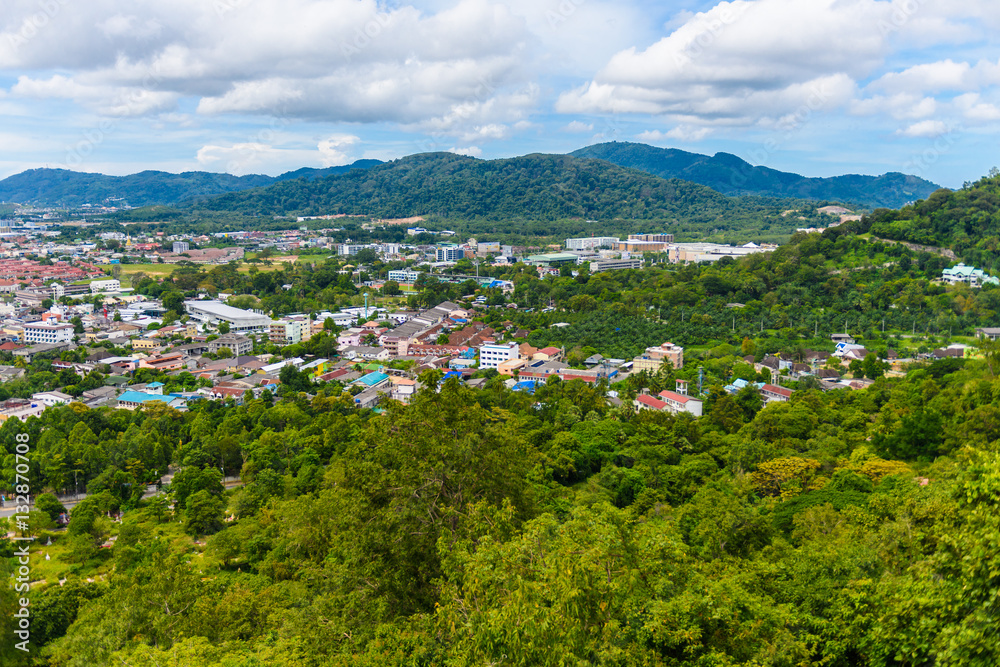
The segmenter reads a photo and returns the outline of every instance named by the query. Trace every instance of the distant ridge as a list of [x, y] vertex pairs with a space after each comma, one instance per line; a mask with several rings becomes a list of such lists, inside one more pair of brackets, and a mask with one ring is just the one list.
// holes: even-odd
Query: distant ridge
[[357, 160], [350, 165], [324, 168], [303, 168], [274, 177], [263, 175], [234, 176], [229, 174], [206, 172], [187, 172], [176, 174], [159, 171], [146, 171], [126, 176], [115, 176], [58, 169], [33, 169], [8, 177], [0, 182], [0, 201], [26, 203], [59, 207], [77, 207], [85, 204], [100, 205], [108, 200], [119, 199], [131, 206], [175, 205], [215, 196], [269, 185], [286, 180], [302, 178], [309, 180], [347, 173], [353, 169], [367, 169], [382, 163], [378, 160]]
[[848, 175], [826, 178], [813, 178], [753, 165], [732, 154], [720, 152], [710, 156], [669, 148], [660, 148], [638, 143], [622, 142], [608, 142], [582, 148], [569, 155], [604, 160], [623, 167], [633, 168], [664, 178], [676, 178], [702, 184], [726, 195], [750, 195], [836, 201], [874, 208], [898, 208], [916, 200], [924, 199], [942, 187], [919, 177], [892, 172], [880, 176]]
[[598, 160], [562, 155], [534, 154], [507, 159], [485, 160], [448, 153], [425, 153], [406, 157], [363, 170], [312, 180], [286, 180], [266, 187], [227, 194], [199, 202], [193, 210], [228, 211], [252, 216], [275, 215], [313, 215], [327, 213], [364, 214], [390, 218], [429, 215], [444, 218], [551, 221], [572, 218], [603, 220], [688, 220], [719, 227], [739, 227], [739, 220], [759, 220], [761, 216], [778, 215], [789, 200], [750, 201], [728, 197], [704, 186], [687, 181], [662, 178]]

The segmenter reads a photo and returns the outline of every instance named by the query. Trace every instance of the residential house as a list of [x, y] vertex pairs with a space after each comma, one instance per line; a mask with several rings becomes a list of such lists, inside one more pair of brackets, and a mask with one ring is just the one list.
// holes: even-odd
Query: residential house
[[765, 403], [776, 402], [787, 402], [791, 398], [793, 391], [787, 388], [771, 384], [765, 384], [760, 390], [761, 397], [764, 399]]

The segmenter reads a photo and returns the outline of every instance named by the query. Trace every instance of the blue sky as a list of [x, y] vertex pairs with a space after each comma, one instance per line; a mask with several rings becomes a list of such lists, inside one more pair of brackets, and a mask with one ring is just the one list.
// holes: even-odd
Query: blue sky
[[1000, 122], [1000, 52], [994, 36], [1000, 27], [1000, 3], [990, 0], [741, 0], [730, 2], [673, 1], [527, 0], [499, 3], [478, 0], [376, 3], [369, 0], [90, 0], [6, 0], [0, 22], [0, 177], [43, 165], [120, 175], [148, 169], [277, 174], [297, 167], [342, 165], [364, 157], [391, 159], [418, 152], [444, 149], [490, 159], [539, 152], [561, 153], [604, 140], [635, 141], [703, 153], [730, 152], [756, 164], [812, 176], [903, 171], [955, 188], [995, 166]]

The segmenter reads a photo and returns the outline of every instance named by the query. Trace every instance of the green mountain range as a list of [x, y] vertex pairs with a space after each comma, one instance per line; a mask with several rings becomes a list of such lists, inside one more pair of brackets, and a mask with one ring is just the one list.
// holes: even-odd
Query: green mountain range
[[715, 216], [733, 212], [738, 207], [731, 199], [705, 187], [685, 181], [664, 179], [599, 161], [560, 155], [534, 155], [498, 160], [482, 160], [449, 153], [429, 153], [410, 156], [368, 169], [310, 181], [302, 179], [283, 181], [267, 187], [219, 196], [199, 203], [200, 208], [231, 211], [253, 215], [292, 213], [303, 215], [330, 213], [363, 214], [385, 217], [432, 215], [444, 218], [551, 219], [578, 217], [600, 219], [668, 219], [700, 210]]
[[[897, 208], [915, 200], [926, 198], [940, 187], [919, 177], [890, 172], [881, 176], [848, 175], [829, 178], [813, 178], [754, 166], [727, 152], [709, 156], [672, 149], [664, 149], [636, 143], [613, 142], [584, 147], [570, 154], [569, 158], [593, 158], [667, 179], [678, 179], [703, 185], [724, 194], [805, 199], [848, 203], [870, 208], [884, 207]], [[301, 179], [309, 181], [348, 174], [353, 170], [365, 170], [384, 164], [377, 160], [359, 160], [350, 165], [323, 169], [303, 168], [274, 177], [263, 175], [238, 176], [205, 172], [168, 173], [154, 170], [121, 177], [54, 169], [32, 169], [0, 181], [0, 202], [31, 203], [46, 206], [67, 207], [114, 202], [134, 207], [187, 204], [219, 195]], [[449, 160], [450, 167], [434, 168], [434, 189], [445, 187], [436, 181], [449, 176], [449, 169], [461, 167], [459, 177], [466, 178], [473, 172], [485, 175], [468, 191], [456, 187], [453, 198], [433, 207], [467, 215], [489, 215], [499, 200], [507, 198], [507, 184], [497, 184], [484, 174], [510, 174], [520, 164], [502, 160], [487, 161], [463, 158]], [[577, 182], [572, 168], [565, 174], [527, 172], [518, 176], [515, 183], [531, 198], [543, 197], [551, 182], [586, 187], [590, 182]], [[407, 184], [418, 180], [423, 188], [431, 183], [409, 172], [443, 164], [441, 154], [413, 155], [393, 162], [405, 166]], [[380, 191], [377, 206], [399, 210], [413, 203], [424, 204], [418, 192], [407, 198], [391, 187]], [[596, 204], [603, 194], [583, 191], [564, 195], [567, 202], [576, 201], [580, 206], [570, 205], [563, 213], [583, 216], [588, 200]], [[520, 179], [524, 175], [541, 175], [545, 183], [533, 184]], [[466, 201], [470, 194], [484, 197], [494, 203]], [[568, 160], [551, 163], [554, 168], [575, 164]], [[345, 196], [352, 186], [346, 183], [338, 192]], [[488, 193], [495, 185], [502, 185], [503, 192]], [[615, 173], [608, 180], [617, 182], [622, 178]], [[365, 198], [349, 198], [352, 204]]]
[[0, 181], [0, 202], [17, 202], [59, 207], [77, 207], [85, 205], [124, 204], [135, 207], [155, 205], [172, 205], [230, 192], [265, 186], [284, 180], [303, 178], [309, 180], [348, 172], [352, 169], [365, 169], [381, 163], [377, 160], [360, 160], [350, 165], [322, 169], [304, 168], [274, 177], [263, 175], [234, 176], [229, 174], [205, 172], [187, 172], [176, 174], [159, 171], [146, 171], [126, 176], [112, 176], [59, 169], [33, 169], [12, 176]]
[[919, 177], [893, 172], [879, 176], [847, 175], [828, 178], [812, 178], [759, 166], [754, 166], [734, 155], [722, 152], [710, 156], [673, 149], [665, 149], [637, 143], [609, 142], [586, 147], [573, 152], [572, 156], [600, 159], [621, 166], [637, 169], [665, 178], [677, 178], [705, 185], [722, 193], [733, 195], [751, 195], [837, 201], [872, 208], [882, 207], [897, 208], [913, 201], [925, 198], [941, 187]]

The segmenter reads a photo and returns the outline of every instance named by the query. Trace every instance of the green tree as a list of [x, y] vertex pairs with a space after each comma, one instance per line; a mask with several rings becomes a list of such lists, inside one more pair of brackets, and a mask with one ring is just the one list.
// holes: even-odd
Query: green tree
[[223, 520], [226, 502], [220, 497], [212, 494], [205, 490], [200, 490], [188, 497], [186, 505], [186, 528], [188, 532], [197, 535], [215, 533], [223, 527]]

